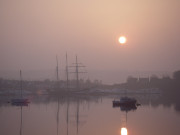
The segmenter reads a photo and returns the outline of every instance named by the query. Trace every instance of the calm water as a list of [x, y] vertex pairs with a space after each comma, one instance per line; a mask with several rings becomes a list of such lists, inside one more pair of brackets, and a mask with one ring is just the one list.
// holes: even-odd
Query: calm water
[[169, 105], [165, 107], [164, 105], [158, 103], [158, 95], [154, 95], [148, 96], [140, 95], [142, 96], [134, 96], [142, 105], [135, 110], [126, 112], [117, 107], [118, 108], [112, 108], [112, 101], [115, 99], [119, 99], [119, 96], [107, 96], [101, 97], [97, 96], [85, 97], [75, 97], [77, 96], [69, 97], [40, 96], [30, 97], [31, 103], [27, 106], [13, 106], [5, 102], [4, 102], [6, 98], [1, 99], [0, 110], [0, 135], [93, 135], [121, 135], [120, 131], [122, 127], [126, 127], [128, 131], [128, 135], [180, 135], [180, 113], [175, 110], [173, 105]]

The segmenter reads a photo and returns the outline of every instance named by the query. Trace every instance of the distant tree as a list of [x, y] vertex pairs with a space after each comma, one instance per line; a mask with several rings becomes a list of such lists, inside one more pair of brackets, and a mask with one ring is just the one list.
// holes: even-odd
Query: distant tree
[[96, 85], [100, 84], [99, 83], [99, 82], [96, 78], [93, 83]]
[[175, 71], [173, 74], [173, 78], [177, 80], [180, 80], [180, 69], [179, 71]]
[[45, 83], [49, 84], [50, 83], [50, 79], [45, 79], [44, 82]]
[[92, 83], [90, 79], [88, 78], [85, 83], [85, 84], [87, 87], [91, 87]]
[[137, 83], [138, 80], [139, 79], [131, 76], [128, 76], [127, 81], [127, 83]]
[[158, 76], [153, 74], [150, 78], [157, 79], [159, 79]]
[[92, 83], [90, 79], [89, 78], [86, 80], [86, 84], [91, 84]]
[[154, 82], [153, 83], [158, 81], [159, 79], [157, 75], [152, 75], [150, 78], [150, 82]]
[[164, 75], [162, 78], [162, 80], [170, 80], [171, 79], [168, 75]]

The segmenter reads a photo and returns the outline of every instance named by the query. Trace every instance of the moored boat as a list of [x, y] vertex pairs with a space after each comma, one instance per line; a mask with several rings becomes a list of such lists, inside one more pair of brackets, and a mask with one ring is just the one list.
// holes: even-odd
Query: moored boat
[[13, 99], [12, 98], [11, 103], [30, 103], [29, 99], [23, 98], [19, 98], [17, 99]]
[[22, 80], [21, 69], [20, 72], [20, 81], [21, 93], [21, 97], [19, 98], [11, 99], [11, 103], [12, 105], [21, 106], [25, 106], [29, 104], [27, 103], [30, 103], [29, 99], [25, 98], [23, 98], [22, 91]]
[[133, 98], [125, 97], [123, 97], [119, 100], [114, 100], [113, 103], [113, 107], [126, 106], [133, 106], [137, 104], [137, 100]]

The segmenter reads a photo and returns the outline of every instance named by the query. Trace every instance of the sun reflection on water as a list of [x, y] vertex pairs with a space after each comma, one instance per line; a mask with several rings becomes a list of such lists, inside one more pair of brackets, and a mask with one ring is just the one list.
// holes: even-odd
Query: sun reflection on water
[[127, 128], [123, 127], [122, 129], [121, 127], [121, 135], [127, 135]]

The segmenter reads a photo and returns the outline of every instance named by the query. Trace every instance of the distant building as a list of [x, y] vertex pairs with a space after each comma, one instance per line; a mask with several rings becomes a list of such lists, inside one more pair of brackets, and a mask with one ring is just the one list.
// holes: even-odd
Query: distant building
[[138, 82], [138, 78], [132, 77], [128, 77], [127, 82], [127, 83], [132, 84], [137, 83]]
[[150, 81], [151, 83], [158, 82], [160, 79], [155, 75], [154, 75], [150, 77]]
[[140, 83], [149, 83], [149, 81], [150, 83], [149, 78], [139, 78], [138, 81]]

